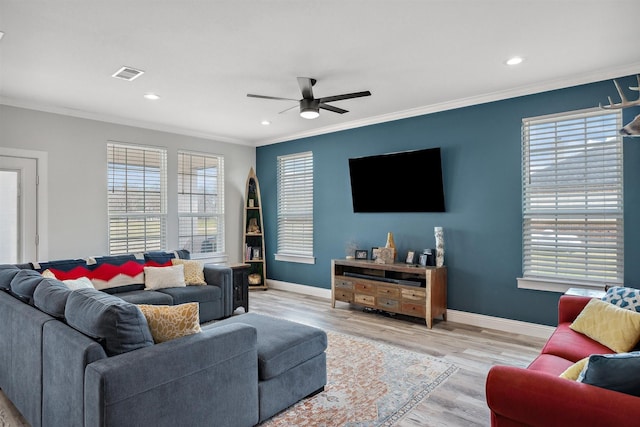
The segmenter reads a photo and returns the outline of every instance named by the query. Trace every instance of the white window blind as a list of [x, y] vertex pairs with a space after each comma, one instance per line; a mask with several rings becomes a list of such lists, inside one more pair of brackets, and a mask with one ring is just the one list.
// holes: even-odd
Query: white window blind
[[109, 231], [109, 253], [116, 254], [166, 249], [166, 150], [146, 147], [107, 143], [108, 163], [108, 209]]
[[223, 254], [225, 250], [224, 221], [224, 157], [184, 152], [178, 152], [178, 205], [179, 227], [179, 246], [190, 251], [195, 256], [202, 255]]
[[277, 160], [278, 198], [277, 216], [278, 224], [278, 253], [275, 259], [284, 259], [290, 261], [306, 262], [301, 259], [313, 257], [313, 152], [307, 152], [290, 155], [279, 156]]
[[621, 126], [621, 111], [598, 110], [523, 120], [523, 273], [525, 278], [594, 285], [623, 283], [623, 185], [622, 140], [618, 132]]

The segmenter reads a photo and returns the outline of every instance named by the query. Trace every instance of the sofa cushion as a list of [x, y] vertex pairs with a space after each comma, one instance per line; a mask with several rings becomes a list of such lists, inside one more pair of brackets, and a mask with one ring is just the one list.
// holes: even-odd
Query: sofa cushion
[[135, 291], [120, 292], [113, 294], [116, 296], [124, 300], [133, 304], [167, 305], [174, 305], [173, 299], [170, 295], [158, 291], [144, 290], [133, 290]]
[[152, 336], [156, 344], [201, 332], [199, 321], [199, 304], [194, 302], [172, 306], [147, 305], [143, 304], [138, 306], [146, 318]]
[[144, 267], [145, 281], [145, 290], [155, 290], [172, 287], [185, 287], [186, 285], [184, 278], [184, 268], [181, 264], [176, 266], [156, 267], [150, 267], [146, 266]]
[[541, 353], [555, 355], [574, 363], [592, 354], [606, 354], [613, 353], [613, 350], [581, 333], [572, 330], [569, 323], [560, 323], [545, 345]]
[[213, 327], [231, 323], [240, 323], [250, 325], [257, 330], [258, 369], [259, 380], [266, 380], [273, 378], [323, 353], [327, 346], [327, 334], [322, 330], [317, 328], [286, 320], [252, 313], [248, 313], [229, 318], [214, 324]]
[[115, 296], [93, 289], [78, 289], [69, 295], [65, 311], [65, 318], [70, 326], [86, 335], [99, 341], [105, 349], [106, 353], [110, 356], [153, 345], [153, 340], [145, 317], [136, 305], [127, 302]]
[[36, 288], [34, 292], [34, 305], [42, 311], [58, 319], [64, 319], [66, 304], [69, 296], [72, 290], [63, 283], [55, 279], [51, 279], [45, 278]]
[[626, 287], [613, 287], [608, 289], [605, 295], [602, 299], [603, 301], [608, 302], [622, 308], [638, 312], [640, 312], [640, 290]]
[[587, 365], [580, 375], [578, 381], [588, 384], [640, 397], [640, 352], [633, 352], [610, 355], [593, 355], [589, 357]]
[[527, 368], [528, 370], [544, 372], [551, 375], [559, 376], [573, 364], [572, 362], [568, 360], [558, 356], [551, 354], [540, 354]]
[[640, 339], [640, 313], [620, 308], [612, 304], [596, 299], [591, 299], [571, 325], [571, 329], [584, 334], [615, 351], [619, 353], [628, 351], [634, 348]]
[[11, 289], [10, 284], [15, 275], [22, 270], [14, 265], [5, 264], [0, 266], [0, 290], [8, 291]]
[[171, 260], [172, 265], [183, 265], [184, 269], [184, 277], [186, 285], [205, 285], [207, 284], [204, 277], [203, 265], [201, 261], [195, 260], [184, 260], [175, 258]]
[[37, 271], [31, 270], [21, 270], [12, 278], [10, 286], [10, 292], [16, 297], [29, 304], [33, 305], [33, 295], [36, 288], [43, 280], [50, 280], [42, 277]]
[[200, 303], [219, 300], [222, 296], [222, 292], [220, 288], [216, 286], [189, 286], [185, 287], [178, 287], [159, 289], [157, 292], [170, 295], [175, 305], [190, 302], [202, 302]]

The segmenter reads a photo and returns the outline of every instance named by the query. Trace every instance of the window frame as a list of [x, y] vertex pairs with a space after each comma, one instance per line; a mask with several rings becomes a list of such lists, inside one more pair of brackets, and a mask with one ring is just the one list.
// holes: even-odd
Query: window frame
[[[114, 255], [160, 250], [165, 250], [167, 243], [167, 149], [165, 148], [124, 143], [113, 141], [107, 141], [107, 182], [108, 250], [109, 254]], [[143, 176], [141, 183], [145, 186], [158, 186], [158, 191], [150, 191], [146, 188], [143, 192], [125, 189], [117, 194], [124, 198], [125, 207], [122, 211], [113, 209], [117, 202], [115, 188], [118, 177], [122, 178], [123, 173], [127, 189], [129, 187], [129, 174], [137, 169]], [[118, 226], [116, 221], [123, 221], [127, 223], [133, 220], [145, 220], [143, 239], [138, 238], [133, 240], [130, 236], [132, 230], [128, 228], [124, 236], [120, 237], [114, 237], [114, 229]], [[158, 174], [157, 179], [146, 178], [148, 165], [145, 154], [153, 154], [154, 158], [149, 158], [149, 163], [157, 163]], [[142, 197], [143, 209], [129, 209], [129, 200], [135, 198], [131, 193], [136, 193]], [[158, 218], [158, 236], [147, 231], [146, 219], [154, 225], [154, 218]], [[142, 157], [142, 164], [136, 164], [128, 159], [131, 155], [136, 155]], [[120, 163], [115, 162], [116, 155], [124, 155], [124, 162]], [[158, 209], [147, 209], [154, 204], [146, 201], [153, 200]], [[114, 168], [112, 164], [122, 165], [119, 171]], [[157, 245], [149, 245], [150, 241], [158, 241]], [[142, 242], [142, 246], [135, 244], [135, 241]], [[124, 150], [117, 154], [115, 150]], [[122, 243], [117, 244], [114, 240], [118, 240]]]
[[[274, 259], [281, 261], [310, 264], [315, 264], [314, 247], [313, 194], [313, 182], [314, 174], [313, 151], [303, 152], [279, 156], [277, 158], [277, 252]], [[291, 231], [293, 226], [292, 220], [296, 222], [295, 227], [303, 231], [297, 232]], [[290, 174], [293, 180], [285, 180], [285, 174]], [[303, 204], [298, 203], [302, 197]]]
[[[199, 218], [216, 219], [218, 233], [216, 235], [216, 251], [208, 252], [198, 252], [190, 250], [192, 259], [212, 259], [216, 262], [223, 262], [227, 260], [226, 247], [224, 190], [225, 181], [224, 172], [224, 156], [216, 154], [197, 152], [185, 150], [178, 150], [177, 157], [177, 168], [176, 172], [177, 190], [177, 211], [178, 221], [177, 232], [178, 246], [185, 250], [185, 248], [180, 241], [187, 235], [182, 234], [181, 219], [186, 218]], [[181, 210], [181, 196], [189, 195], [190, 199], [197, 195], [202, 195], [204, 198], [207, 194], [211, 195], [214, 193], [207, 193], [205, 188], [204, 193], [190, 192], [183, 192], [184, 187], [181, 184], [181, 177], [186, 174], [180, 172], [183, 164], [184, 156], [189, 156], [192, 163], [194, 158], [200, 158], [206, 164], [207, 160], [211, 160], [217, 163], [215, 167], [217, 168], [216, 181], [215, 201], [213, 211], [207, 211], [205, 202], [205, 209], [188, 212]], [[191, 240], [195, 238], [191, 233]], [[188, 176], [195, 176], [193, 173]], [[190, 181], [192, 186], [193, 181]]]
[[[522, 119], [522, 277], [517, 279], [518, 288], [564, 292], [572, 287], [603, 289], [605, 284], [617, 285], [624, 281], [624, 197], [622, 138], [617, 131], [622, 125], [622, 113], [618, 110], [587, 109], [583, 110]], [[533, 161], [532, 155], [539, 157]]]

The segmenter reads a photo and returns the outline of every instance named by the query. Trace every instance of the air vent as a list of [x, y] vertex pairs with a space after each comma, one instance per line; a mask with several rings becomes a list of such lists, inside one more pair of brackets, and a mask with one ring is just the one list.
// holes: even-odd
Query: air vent
[[112, 77], [129, 81], [131, 81], [138, 77], [144, 73], [144, 71], [125, 66], [124, 66], [117, 71], [117, 72], [112, 75]]

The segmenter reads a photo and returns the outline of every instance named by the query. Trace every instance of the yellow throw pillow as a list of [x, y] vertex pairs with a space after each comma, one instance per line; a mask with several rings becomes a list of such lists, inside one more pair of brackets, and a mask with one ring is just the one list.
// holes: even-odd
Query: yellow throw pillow
[[582, 333], [594, 340], [618, 353], [627, 352], [634, 348], [640, 339], [640, 313], [635, 312], [618, 307], [610, 303], [596, 299], [592, 299], [585, 307], [570, 326], [572, 330]]
[[205, 285], [207, 284], [204, 278], [203, 265], [200, 261], [194, 260], [186, 260], [173, 258], [171, 261], [173, 265], [184, 265], [184, 278], [187, 285]]
[[173, 306], [161, 305], [148, 305], [142, 304], [138, 305], [147, 320], [151, 334], [156, 344], [189, 335], [201, 332], [199, 321], [199, 304], [195, 302]]
[[562, 378], [575, 381], [577, 379], [589, 360], [589, 356], [580, 360], [572, 365], [563, 372], [560, 376]]

